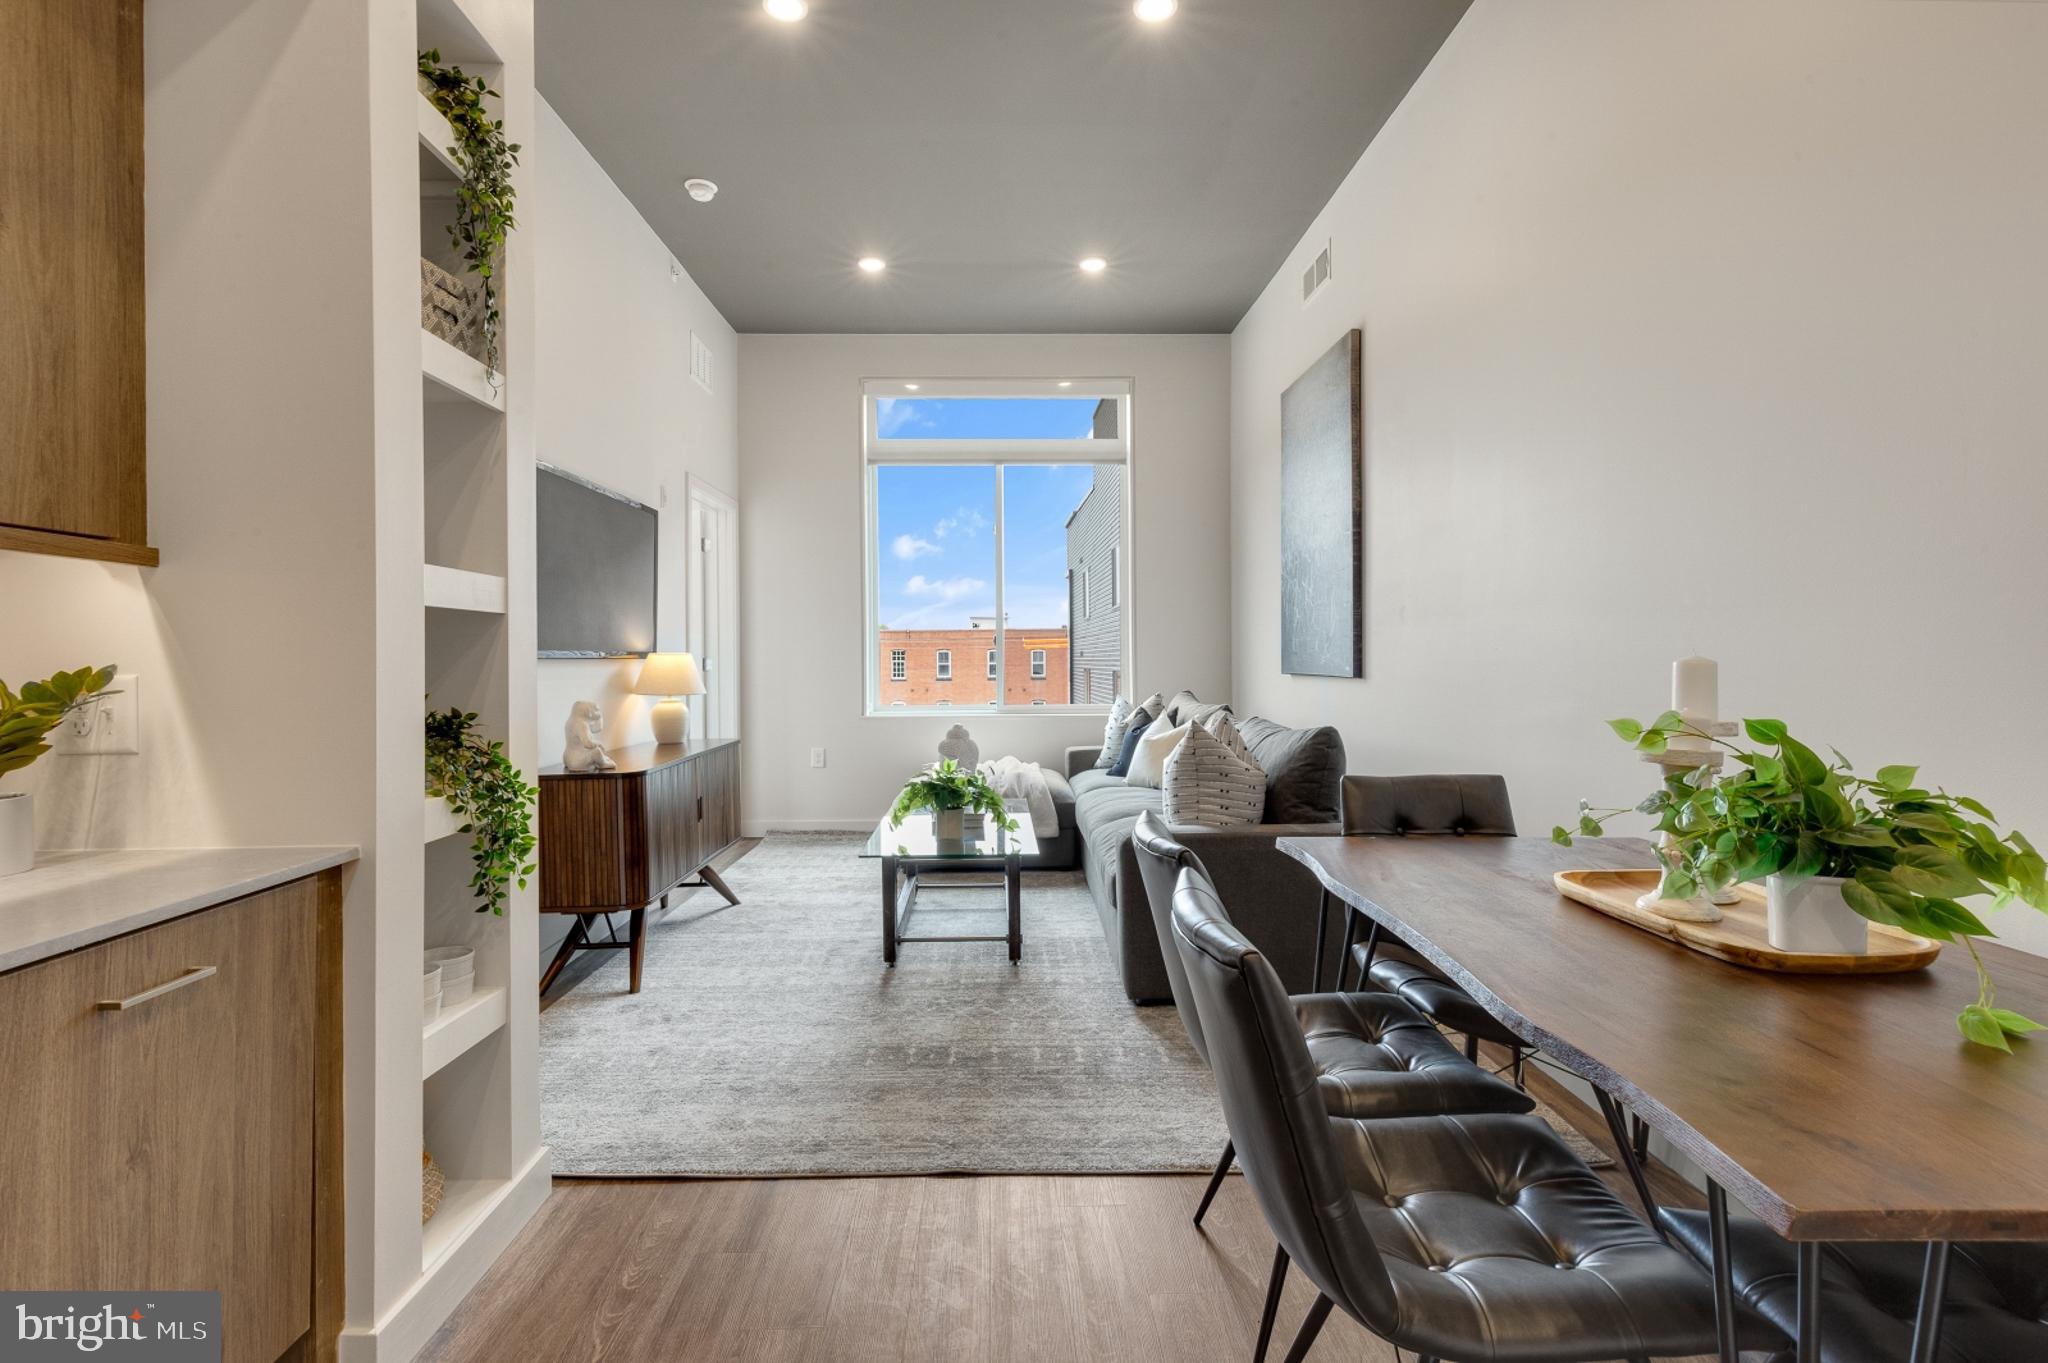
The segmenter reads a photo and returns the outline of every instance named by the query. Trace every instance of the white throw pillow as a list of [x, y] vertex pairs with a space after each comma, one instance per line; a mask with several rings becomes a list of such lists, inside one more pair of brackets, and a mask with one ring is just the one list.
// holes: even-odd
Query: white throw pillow
[[1113, 766], [1121, 752], [1121, 747], [1136, 708], [1127, 698], [1119, 695], [1114, 701], [1107, 719], [1104, 732], [1102, 749], [1094, 765], [1096, 769], [1106, 770]]
[[1162, 778], [1163, 814], [1169, 824], [1220, 827], [1255, 825], [1262, 821], [1266, 791], [1266, 774], [1247, 756], [1241, 756], [1225, 738], [1205, 728], [1194, 725], [1166, 759]]
[[1169, 757], [1189, 734], [1192, 726], [1181, 726], [1171, 728], [1147, 729], [1139, 739], [1126, 778], [1126, 785], [1133, 787], [1161, 788], [1164, 768]]

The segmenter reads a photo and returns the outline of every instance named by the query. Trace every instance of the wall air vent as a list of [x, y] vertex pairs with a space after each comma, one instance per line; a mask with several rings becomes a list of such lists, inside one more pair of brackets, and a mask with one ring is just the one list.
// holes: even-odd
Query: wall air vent
[[1329, 281], [1331, 276], [1331, 249], [1328, 242], [1304, 272], [1302, 278], [1302, 300], [1304, 305], [1311, 301]]
[[708, 346], [693, 331], [690, 336], [690, 377], [708, 393], [713, 391], [713, 354]]

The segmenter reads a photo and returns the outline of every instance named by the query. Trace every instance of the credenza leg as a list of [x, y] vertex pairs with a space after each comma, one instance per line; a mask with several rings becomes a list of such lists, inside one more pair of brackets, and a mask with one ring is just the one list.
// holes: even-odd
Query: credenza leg
[[645, 908], [633, 910], [630, 916], [629, 933], [629, 968], [630, 982], [629, 993], [636, 994], [641, 991], [642, 971], [645, 953]]
[[544, 996], [578, 948], [587, 938], [587, 918], [580, 915], [573, 917], [571, 929], [560, 945], [548, 968], [541, 978], [538, 993]]
[[707, 865], [700, 868], [698, 874], [706, 885], [713, 889], [725, 899], [729, 905], [737, 906], [740, 902], [738, 898], [723, 880], [719, 873]]

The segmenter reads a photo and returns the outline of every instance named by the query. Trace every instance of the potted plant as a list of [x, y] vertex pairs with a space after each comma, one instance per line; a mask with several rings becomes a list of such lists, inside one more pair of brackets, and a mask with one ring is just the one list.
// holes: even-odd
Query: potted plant
[[[18, 695], [0, 680], [0, 776], [29, 766], [51, 748], [46, 737], [73, 712], [108, 694], [105, 689], [115, 674], [114, 665], [58, 673], [45, 680], [24, 683]], [[31, 869], [34, 859], [34, 822], [33, 797], [25, 793], [0, 793], [0, 875], [10, 875]]]
[[[1661, 787], [1636, 806], [1664, 837], [1665, 893], [1682, 898], [1718, 893], [1738, 882], [1766, 882], [1771, 943], [1783, 950], [1841, 950], [1844, 943], [1860, 944], [1866, 921], [1887, 924], [1938, 941], [1963, 943], [1976, 967], [1980, 993], [1958, 1016], [1958, 1028], [1971, 1043], [2009, 1051], [2008, 1038], [2041, 1030], [2041, 1023], [1996, 1005], [1994, 985], [1973, 940], [1995, 934], [1962, 900], [1989, 895], [1995, 908], [2017, 900], [2048, 912], [2048, 866], [2021, 832], [1998, 830], [1994, 814], [1979, 801], [1919, 785], [1917, 767], [1894, 764], [1862, 777], [1837, 750], [1828, 762], [1771, 718], [1742, 721], [1752, 749], [1708, 735], [1672, 710], [1646, 725], [1626, 718], [1609, 722], [1616, 734], [1644, 754], [1663, 754], [1677, 734], [1712, 743], [1728, 754], [1725, 773], [1706, 765], [1670, 770]], [[1629, 811], [1596, 809], [1581, 801], [1576, 832], [1601, 837], [1605, 820]], [[1574, 834], [1560, 825], [1552, 839], [1569, 847]]]
[[956, 840], [965, 837], [966, 814], [970, 811], [986, 817], [1004, 831], [1015, 831], [1019, 824], [1009, 816], [1001, 796], [977, 771], [961, 767], [953, 758], [947, 758], [923, 772], [904, 787], [890, 814], [891, 826], [900, 825], [909, 815], [925, 808], [932, 811], [935, 837]]
[[536, 845], [531, 816], [538, 792], [506, 758], [502, 743], [489, 741], [476, 731], [477, 714], [452, 708], [444, 712], [430, 712], [425, 721], [426, 794], [441, 797], [464, 822], [459, 831], [473, 835], [471, 888], [478, 902], [477, 911], [502, 915], [511, 882], [523, 889], [536, 868], [530, 860]]
[[502, 368], [498, 340], [501, 319], [496, 276], [504, 246], [516, 223], [514, 215], [515, 189], [511, 178], [521, 147], [505, 138], [503, 120], [492, 116], [484, 100], [500, 98], [481, 76], [470, 76], [459, 66], [442, 66], [438, 49], [418, 53], [418, 75], [427, 99], [449, 122], [456, 142], [448, 149], [464, 175], [456, 194], [454, 221], [446, 228], [468, 271], [478, 276], [483, 293], [483, 324], [487, 371], [494, 388]]

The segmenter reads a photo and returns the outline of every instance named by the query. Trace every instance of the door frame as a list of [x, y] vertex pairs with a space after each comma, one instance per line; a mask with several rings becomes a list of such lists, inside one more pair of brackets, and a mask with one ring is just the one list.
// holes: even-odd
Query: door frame
[[[737, 737], [740, 720], [740, 665], [738, 566], [739, 503], [735, 497], [695, 473], [686, 475], [685, 504], [686, 571], [685, 576], [685, 643], [714, 664], [707, 672], [707, 688], [714, 692], [707, 700], [719, 702], [722, 712], [715, 724], [708, 703], [692, 710], [690, 734], [696, 740], [717, 730], [720, 737]], [[702, 551], [698, 527], [700, 510], [720, 517], [726, 533], [720, 538], [717, 583], [718, 600], [712, 614], [719, 626], [719, 640], [703, 640], [705, 608], [700, 599]], [[716, 649], [700, 647], [706, 642], [715, 642]]]

